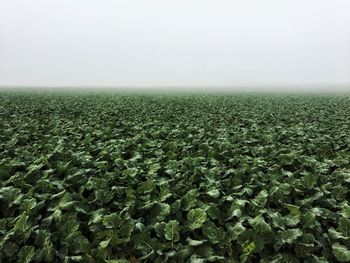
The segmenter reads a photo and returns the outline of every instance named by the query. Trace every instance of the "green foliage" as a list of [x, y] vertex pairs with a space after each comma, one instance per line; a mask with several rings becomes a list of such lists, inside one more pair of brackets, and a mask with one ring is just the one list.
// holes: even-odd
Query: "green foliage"
[[179, 226], [179, 222], [175, 220], [170, 220], [165, 226], [164, 233], [165, 231], [165, 238], [168, 240], [176, 242], [179, 241], [180, 236], [179, 235], [179, 230], [180, 230]]
[[335, 243], [332, 245], [332, 249], [333, 253], [338, 261], [341, 262], [350, 262], [350, 252], [349, 248], [346, 247], [339, 244], [340, 243]]
[[281, 230], [281, 234], [282, 242], [285, 243], [291, 244], [295, 242], [299, 236], [300, 237], [302, 235], [302, 231], [299, 229], [290, 229], [282, 231]]
[[203, 209], [199, 208], [195, 208], [197, 209], [193, 209], [188, 212], [187, 218], [190, 224], [191, 229], [201, 228], [204, 222], [206, 221], [207, 217], [206, 213]]
[[350, 262], [350, 161], [350, 100], [348, 96], [266, 95], [130, 95], [126, 94], [22, 93], [0, 92], [0, 262], [85, 262], [89, 263], [100, 262], [216, 262], [305, 263]]

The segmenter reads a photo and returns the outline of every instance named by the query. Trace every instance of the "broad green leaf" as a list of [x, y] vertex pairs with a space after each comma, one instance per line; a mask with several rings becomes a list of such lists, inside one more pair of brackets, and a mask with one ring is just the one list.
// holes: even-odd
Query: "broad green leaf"
[[250, 225], [251, 225], [258, 235], [259, 234], [264, 234], [270, 232], [271, 232], [271, 226], [265, 222], [265, 220], [263, 216], [261, 215], [258, 216], [252, 219], [251, 218], [248, 220]]
[[228, 212], [228, 216], [227, 220], [228, 220], [234, 217], [241, 218], [242, 216], [242, 210], [247, 202], [246, 200], [236, 199], [231, 205], [231, 206]]
[[77, 232], [73, 235], [70, 236], [73, 238], [69, 239], [70, 241], [69, 246], [76, 254], [83, 253], [90, 250], [90, 244], [87, 238], [80, 233], [78, 232]]
[[158, 206], [159, 207], [158, 214], [156, 218], [157, 221], [162, 221], [170, 214], [171, 210], [171, 208], [169, 204], [163, 203], [159, 203]]
[[334, 243], [332, 246], [332, 251], [334, 255], [339, 262], [350, 262], [350, 250], [346, 247], [338, 243]]
[[343, 202], [341, 206], [342, 210], [340, 214], [344, 217], [350, 219], [350, 207], [346, 201], [344, 202]]
[[148, 180], [144, 182], [137, 188], [137, 192], [144, 194], [146, 194], [152, 192], [155, 187], [155, 185], [154, 181], [150, 179], [151, 180]]
[[259, 192], [257, 196], [253, 199], [252, 203], [258, 207], [264, 207], [267, 201], [268, 193], [268, 191], [267, 190], [263, 190]]
[[46, 238], [43, 244], [42, 250], [41, 248], [39, 251], [39, 253], [37, 257], [39, 259], [42, 261], [47, 262], [52, 262], [54, 261], [55, 253], [55, 249], [53, 246], [52, 242], [47, 238]]
[[176, 242], [179, 241], [180, 236], [179, 233], [180, 230], [179, 223], [177, 220], [170, 220], [165, 226], [164, 233], [167, 240]]
[[220, 209], [216, 206], [210, 206], [207, 210], [206, 212], [211, 219], [214, 220], [220, 218], [221, 214]]
[[23, 233], [23, 234], [31, 228], [30, 223], [28, 223], [29, 216], [25, 213], [24, 213], [20, 215], [16, 221], [15, 225], [14, 226], [14, 230], [20, 232], [18, 233]]
[[208, 240], [194, 240], [189, 237], [185, 240], [187, 240], [189, 246], [193, 246], [194, 247], [199, 246], [206, 242]]
[[316, 224], [316, 216], [313, 212], [309, 211], [304, 214], [302, 214], [301, 219], [301, 224], [303, 228], [313, 228]]
[[154, 227], [156, 234], [157, 232], [158, 237], [163, 237], [165, 235], [164, 232], [165, 227], [166, 223], [164, 222], [156, 222], [158, 223], [154, 224], [153, 229]]
[[241, 222], [239, 222], [235, 224], [229, 224], [228, 227], [228, 234], [230, 239], [233, 240], [237, 240], [238, 237], [244, 232], [246, 228], [243, 226]]
[[111, 229], [118, 230], [122, 222], [122, 218], [117, 213], [113, 213], [109, 215], [105, 215], [103, 218], [103, 223], [105, 227]]
[[103, 248], [103, 249], [108, 247], [109, 243], [110, 243], [111, 239], [107, 239], [109, 240], [102, 241], [99, 243], [99, 247]]
[[202, 227], [203, 223], [206, 221], [207, 217], [207, 215], [204, 209], [198, 208], [197, 208], [190, 210], [188, 213], [187, 218], [189, 222], [191, 229], [196, 229]]
[[24, 199], [22, 204], [22, 209], [26, 212], [28, 213], [36, 206], [37, 202], [35, 198], [31, 198], [29, 199]]
[[172, 196], [172, 192], [169, 186], [169, 183], [165, 180], [161, 180], [156, 184], [159, 186], [160, 190], [159, 198], [160, 202], [164, 202], [166, 200], [170, 197]]
[[135, 229], [140, 232], [143, 232], [145, 229], [145, 225], [143, 223], [137, 222], [135, 225]]
[[299, 229], [289, 229], [281, 232], [281, 234], [282, 242], [285, 243], [292, 244], [295, 240], [301, 236], [302, 236], [302, 231]]
[[298, 215], [288, 214], [288, 215], [284, 217], [285, 223], [286, 225], [290, 227], [294, 227], [298, 225], [300, 222], [301, 215], [299, 213]]
[[342, 217], [339, 220], [339, 229], [342, 233], [342, 235], [346, 238], [350, 238], [350, 219], [349, 219]]
[[129, 168], [127, 169], [123, 172], [123, 176], [124, 174], [125, 176], [133, 178], [134, 177], [137, 175], [138, 175], [139, 171], [137, 168]]
[[211, 242], [214, 244], [218, 243], [225, 238], [225, 234], [224, 230], [216, 226], [213, 222], [209, 221], [205, 223], [202, 230], [204, 234], [209, 240]]
[[309, 189], [313, 188], [316, 183], [317, 179], [317, 175], [314, 174], [310, 172], [309, 173], [305, 173], [302, 179], [304, 187], [308, 189]]
[[15, 201], [19, 196], [23, 196], [23, 194], [21, 194], [21, 189], [10, 186], [11, 187], [1, 187], [0, 190], [0, 200], [2, 199], [6, 202], [8, 203], [9, 207], [11, 207]]
[[33, 246], [25, 246], [23, 247], [22, 247], [18, 254], [19, 260], [20, 263], [28, 263], [32, 261], [34, 257], [34, 253], [35, 249]]
[[189, 211], [191, 208], [195, 207], [197, 202], [196, 198], [197, 196], [197, 190], [195, 189], [190, 189], [192, 190], [188, 191], [182, 200], [182, 203], [185, 211]]
[[179, 199], [177, 200], [171, 204], [171, 209], [174, 211], [178, 211], [181, 207], [181, 200]]
[[347, 237], [346, 236], [342, 236], [344, 235], [340, 232], [339, 232], [333, 228], [329, 228], [328, 230], [328, 234], [330, 238], [330, 239], [334, 240], [341, 239], [347, 239]]
[[66, 236], [73, 234], [78, 230], [80, 226], [78, 221], [72, 217], [68, 217], [70, 218], [66, 218], [63, 220], [62, 221], [60, 225], [61, 226], [60, 229], [61, 235], [62, 233], [65, 237]]
[[216, 189], [214, 189], [209, 191], [208, 190], [207, 195], [209, 195], [210, 197], [217, 198], [220, 196], [220, 191]]
[[289, 204], [285, 204], [286, 208], [290, 211], [291, 214], [296, 216], [300, 215], [301, 212], [300, 211], [298, 206]]
[[66, 192], [64, 192], [63, 196], [60, 198], [58, 204], [57, 203], [56, 209], [65, 210], [67, 210], [73, 207], [75, 203], [72, 199], [72, 195], [70, 193]]

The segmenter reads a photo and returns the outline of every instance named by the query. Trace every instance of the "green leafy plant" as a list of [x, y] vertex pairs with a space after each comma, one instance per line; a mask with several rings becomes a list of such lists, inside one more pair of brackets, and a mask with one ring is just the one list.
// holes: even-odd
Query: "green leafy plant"
[[248, 262], [275, 263], [282, 262], [299, 263], [350, 262], [350, 132], [350, 96], [237, 94], [211, 95], [86, 93], [10, 92], [0, 91], [0, 262], [111, 262]]

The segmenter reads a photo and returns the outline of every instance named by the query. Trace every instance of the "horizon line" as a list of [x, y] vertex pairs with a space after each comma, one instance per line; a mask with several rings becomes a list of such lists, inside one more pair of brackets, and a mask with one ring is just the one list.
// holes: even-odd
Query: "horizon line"
[[230, 86], [224, 85], [204, 85], [151, 85], [138, 86], [134, 85], [126, 86], [100, 85], [102, 86], [94, 85], [0, 85], [0, 91], [26, 91], [41, 91], [64, 92], [84, 91], [89, 92], [120, 92], [125, 93], [129, 92], [133, 93], [137, 92], [144, 93], [195, 93], [201, 92], [208, 93], [311, 93], [342, 94], [350, 94], [350, 82], [349, 84], [335, 85], [337, 84], [291, 85], [286, 84], [276, 85], [234, 85]]

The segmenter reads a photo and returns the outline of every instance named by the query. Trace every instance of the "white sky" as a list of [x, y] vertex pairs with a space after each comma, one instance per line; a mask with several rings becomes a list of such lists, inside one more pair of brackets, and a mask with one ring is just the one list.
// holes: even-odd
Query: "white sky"
[[210, 87], [269, 86], [276, 87], [318, 85], [325, 86], [350, 85], [350, 0], [128, 0], [0, 0], [0, 85], [57, 86], [141, 86], [150, 87], [173, 86], [203, 86]]

